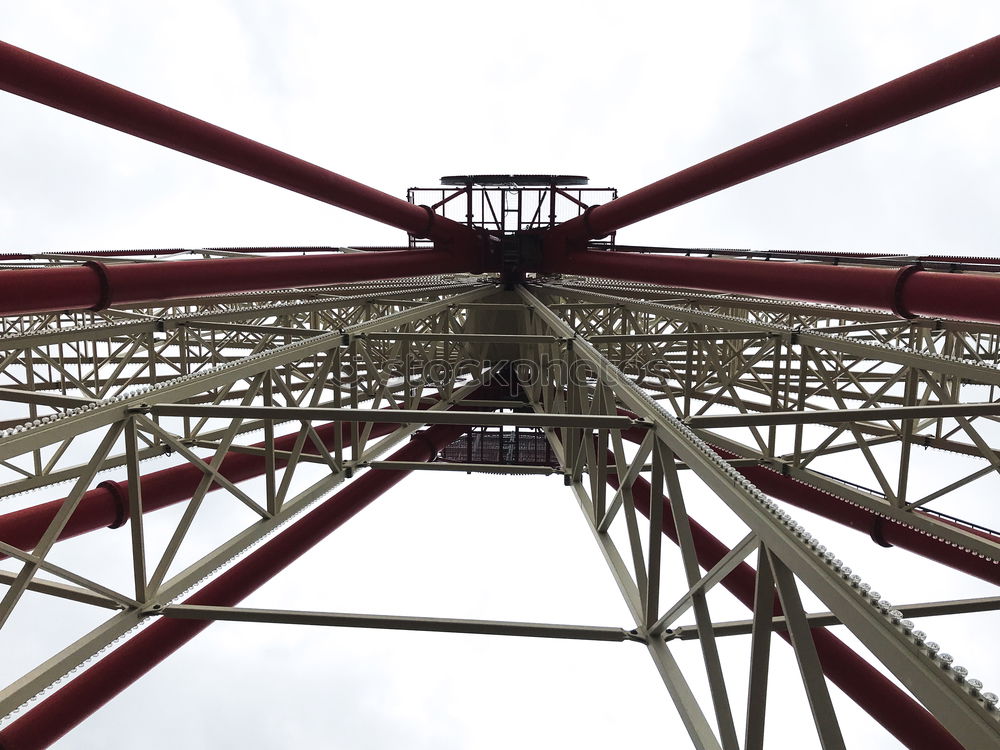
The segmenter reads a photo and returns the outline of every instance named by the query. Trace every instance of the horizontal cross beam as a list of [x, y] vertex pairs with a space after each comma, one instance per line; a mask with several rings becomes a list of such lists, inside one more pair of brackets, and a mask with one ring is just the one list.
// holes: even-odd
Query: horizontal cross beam
[[[984, 597], [962, 600], [948, 600], [895, 606], [905, 617], [924, 617], [992, 611], [1000, 609], [1000, 597]], [[717, 637], [751, 634], [752, 629], [752, 619], [713, 623], [713, 634]], [[841, 621], [831, 612], [807, 614], [806, 618], [811, 627], [824, 627], [840, 625]], [[667, 640], [686, 640], [697, 639], [699, 635], [695, 627], [690, 625], [669, 629], [663, 633]], [[785, 618], [781, 616], [772, 618], [773, 629], [777, 631], [785, 630], [786, 626]]]
[[746, 414], [692, 416], [684, 420], [689, 426], [706, 429], [728, 427], [770, 425], [790, 425], [814, 423], [826, 424], [844, 422], [896, 420], [1000, 415], [1000, 402], [978, 402], [974, 403], [940, 404], [917, 406], [884, 407], [798, 411], [781, 411]]
[[170, 605], [157, 613], [169, 618], [284, 624], [294, 624], [419, 631], [515, 636], [620, 642], [628, 640], [642, 641], [640, 637], [620, 627], [583, 626], [486, 620], [393, 616], [210, 606], [201, 605]]
[[490, 413], [466, 411], [429, 412], [420, 410], [396, 409], [389, 410], [316, 407], [249, 406], [160, 404], [147, 408], [153, 415], [163, 417], [197, 417], [238, 419], [317, 420], [351, 422], [443, 424], [498, 426], [555, 427], [602, 429], [627, 429], [648, 426], [644, 421], [621, 416], [509, 413]]

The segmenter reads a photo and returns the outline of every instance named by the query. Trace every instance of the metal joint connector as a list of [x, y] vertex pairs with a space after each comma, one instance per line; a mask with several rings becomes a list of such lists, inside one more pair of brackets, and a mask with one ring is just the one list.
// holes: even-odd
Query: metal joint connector
[[424, 209], [427, 215], [427, 222], [423, 230], [418, 234], [414, 234], [415, 237], [419, 239], [427, 238], [431, 237], [436, 220], [436, 216], [432, 208], [426, 205], [422, 204], [418, 207]]
[[107, 480], [98, 484], [97, 487], [108, 491], [113, 497], [115, 501], [116, 513], [115, 519], [107, 528], [115, 529], [123, 526], [129, 518], [129, 503], [127, 494], [123, 489], [120, 483], [112, 480]]
[[111, 307], [112, 295], [111, 283], [107, 266], [101, 262], [92, 260], [83, 262], [83, 266], [93, 269], [97, 275], [100, 288], [100, 295], [96, 304], [89, 308], [92, 311], [100, 311]]
[[903, 267], [894, 275], [889, 308], [893, 313], [900, 317], [912, 319], [918, 316], [907, 309], [903, 302], [903, 292], [906, 281], [916, 272], [923, 270], [922, 265], [919, 263]]
[[643, 643], [644, 644], [648, 643], [648, 637], [637, 630], [639, 629], [625, 630], [625, 640], [633, 642]]
[[582, 215], [582, 221], [587, 237], [594, 240], [601, 239], [608, 236], [610, 233], [597, 234], [592, 225], [591, 216], [594, 210], [598, 208], [601, 204], [595, 204], [586, 208], [586, 209]]

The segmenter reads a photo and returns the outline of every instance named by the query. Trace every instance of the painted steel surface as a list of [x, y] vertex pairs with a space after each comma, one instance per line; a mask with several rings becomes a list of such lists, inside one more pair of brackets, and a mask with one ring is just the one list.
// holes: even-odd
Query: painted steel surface
[[302, 194], [418, 235], [437, 240], [449, 240], [469, 232], [462, 225], [443, 219], [431, 219], [427, 210], [333, 172], [168, 107], [12, 45], [0, 42], [0, 88], [9, 92]]
[[0, 316], [60, 310], [103, 309], [116, 304], [166, 300], [197, 296], [439, 274], [464, 270], [469, 266], [450, 252], [433, 249], [422, 249], [336, 255], [314, 255], [301, 257], [231, 258], [220, 260], [196, 260], [179, 263], [144, 263], [109, 265], [93, 262], [69, 268], [19, 269], [2, 271], [3, 293], [0, 297]]
[[966, 49], [751, 141], [624, 196], [610, 203], [595, 207], [587, 214], [564, 225], [567, 235], [597, 238], [667, 210], [856, 140], [1000, 86], [1000, 35]]
[[[812, 628], [811, 633], [825, 675], [865, 711], [910, 750], [961, 750], [963, 746], [921, 705], [826, 628]], [[708, 571], [731, 551], [727, 546], [692, 518], [690, 522], [698, 563]], [[719, 583], [752, 611], [754, 607], [756, 572], [747, 562], [742, 562]], [[650, 514], [650, 484], [642, 477], [637, 477], [631, 489], [636, 509], [648, 518]], [[676, 544], [678, 537], [669, 500], [664, 498], [662, 504], [662, 532]], [[610, 473], [607, 482], [617, 490], [617, 475]], [[782, 610], [775, 595], [774, 617], [782, 616]], [[783, 639], [790, 640], [788, 631], [776, 631]], [[609, 465], [614, 463], [614, 454], [608, 452]]]
[[1000, 307], [996, 303], [1000, 290], [1000, 276], [993, 274], [925, 271], [914, 265], [897, 268], [829, 265], [788, 262], [683, 257], [589, 250], [580, 250], [566, 255], [550, 254], [547, 259], [551, 271], [704, 290], [859, 307], [892, 312], [903, 317], [922, 316], [1000, 323]]
[[[59, 536], [60, 541], [105, 527], [118, 528], [128, 521], [128, 481], [103, 481], [85, 494]], [[193, 498], [205, 475], [195, 464], [186, 463], [143, 475], [140, 482], [144, 514]], [[0, 516], [0, 540], [26, 551], [33, 549], [65, 502], [65, 498], [33, 506]], [[266, 456], [229, 451], [219, 467], [219, 474], [234, 484], [265, 474]], [[334, 448], [337, 426], [341, 428], [343, 447], [351, 446], [352, 430], [348, 423], [329, 423], [315, 428], [317, 434], [328, 449]], [[299, 434], [292, 433], [274, 440], [275, 451], [291, 451]], [[373, 424], [369, 438], [381, 437], [394, 431], [399, 425], [389, 424]], [[287, 458], [275, 457], [275, 469], [282, 469], [288, 465]], [[307, 442], [302, 453], [316, 455], [315, 448]], [[221, 489], [220, 484], [211, 484], [209, 491]], [[261, 442], [253, 446], [263, 448], [265, 443]]]
[[[5, 750], [32, 750], [49, 746], [207, 627], [211, 621], [163, 619], [156, 622], [109, 654], [0, 732], [0, 749]], [[183, 603], [233, 607], [269, 580], [406, 476], [407, 471], [369, 471], [214, 579]], [[435, 425], [392, 455], [390, 461], [430, 461], [434, 455], [464, 432], [464, 426]]]
[[[737, 470], [758, 488], [772, 497], [878, 539], [891, 546], [896, 546], [999, 586], [1000, 584], [1000, 564], [973, 551], [953, 544], [941, 538], [929, 535], [896, 519], [879, 516], [869, 510], [792, 477], [783, 475], [765, 466], [739, 467]], [[623, 438], [637, 444], [641, 443], [645, 432], [638, 430], [622, 431]], [[951, 524], [999, 544], [1000, 540], [994, 535]], [[724, 459], [738, 458], [735, 454], [718, 447], [711, 446]], [[619, 413], [636, 416], [626, 410], [618, 409]], [[934, 517], [937, 522], [950, 522]]]

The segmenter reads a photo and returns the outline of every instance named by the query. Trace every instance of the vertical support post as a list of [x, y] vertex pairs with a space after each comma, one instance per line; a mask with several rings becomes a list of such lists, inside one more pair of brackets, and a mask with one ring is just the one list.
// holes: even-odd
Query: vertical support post
[[[771, 394], [770, 407], [772, 411], [778, 411], [780, 407], [780, 400], [781, 390], [780, 386], [782, 351], [782, 340], [779, 333], [774, 335], [773, 342], [771, 381]], [[768, 430], [767, 457], [772, 457], [776, 456], [777, 426], [772, 424]]]
[[[360, 373], [359, 375], [358, 338], [352, 337], [349, 344], [348, 350], [350, 362], [349, 366], [351, 374], [349, 401], [349, 407], [356, 410], [360, 405], [359, 389]], [[351, 440], [351, 463], [352, 467], [359, 461], [364, 447], [361, 443], [360, 423], [353, 420], [350, 424]]]
[[[652, 454], [652, 472], [650, 486], [650, 511], [647, 542], [647, 550], [648, 566], [645, 603], [645, 627], [651, 628], [659, 617], [659, 597], [662, 539], [664, 467], [664, 461], [673, 462], [673, 456], [669, 454], [665, 455], [662, 444], [654, 439]], [[672, 465], [669, 470], [675, 470]]]
[[[723, 747], [727, 750], [738, 750], [738, 742], [724, 675], [712, 625], [711, 616], [703, 589], [699, 588], [692, 593], [692, 603], [704, 662]], [[689, 586], [693, 588], [700, 578], [698, 554], [675, 462], [675, 456], [668, 446], [657, 440], [654, 449], [654, 468], [657, 454], [661, 455], [660, 464], [666, 476], [667, 493], [678, 545], [681, 552], [686, 580]], [[650, 487], [649, 504], [650, 532], [662, 536], [664, 527], [662, 490], [657, 494], [655, 484]]]
[[144, 604], [147, 600], [146, 566], [144, 540], [144, 526], [141, 481], [139, 466], [136, 421], [134, 415], [126, 418], [124, 430], [128, 486], [129, 525], [130, 529], [135, 599]]
[[[344, 371], [342, 361], [343, 346], [338, 346], [333, 349], [334, 388], [333, 401], [335, 408], [342, 408], [343, 398], [342, 388], [344, 380]], [[344, 457], [343, 423], [337, 421], [334, 425], [334, 454], [337, 465], [343, 470], [344, 466]]]
[[[896, 507], [905, 507], [908, 484], [912, 439], [915, 424], [913, 420], [903, 419], [901, 425], [900, 459], [896, 497]], [[918, 378], [916, 369], [911, 367], [907, 372], [904, 395], [904, 406], [911, 406], [915, 404]]]
[[[264, 429], [265, 473], [265, 499], [267, 512], [273, 516], [279, 511], [277, 500], [275, 451], [274, 434], [274, 420], [264, 420]], [[263, 382], [263, 405], [268, 406], [273, 405], [273, 383], [272, 376], [269, 371], [265, 376]]]
[[[797, 409], [804, 411], [806, 398], [808, 352], [807, 346], [800, 344], [800, 349], [798, 381]], [[800, 424], [796, 424], [794, 430], [793, 466], [799, 467], [802, 456], [803, 426]]]
[[821, 744], [824, 750], [846, 750], [842, 735], [813, 639], [792, 573], [782, 561], [768, 551], [767, 556], [774, 577], [786, 622]]
[[771, 636], [773, 631], [772, 622], [774, 611], [774, 587], [773, 576], [765, 547], [761, 543], [758, 547], [757, 567], [753, 607], [753, 620], [751, 638], [751, 652], [747, 698], [746, 723], [744, 750], [763, 750], [765, 725]]

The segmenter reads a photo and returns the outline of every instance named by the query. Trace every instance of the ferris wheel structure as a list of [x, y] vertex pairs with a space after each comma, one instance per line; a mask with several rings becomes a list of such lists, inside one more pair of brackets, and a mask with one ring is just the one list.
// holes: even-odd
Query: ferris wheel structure
[[[0, 749], [25, 750], [50, 746], [216, 620], [609, 641], [647, 650], [694, 748], [758, 750], [780, 706], [768, 705], [768, 683], [779, 678], [804, 691], [822, 748], [845, 747], [831, 684], [907, 748], [1000, 748], [998, 695], [920, 629], [919, 618], [1000, 610], [997, 595], [891, 603], [850, 566], [851, 551], [828, 549], [808, 526], [816, 516], [856, 531], [857, 544], [905, 550], [986, 585], [1000, 583], [1000, 531], [990, 528], [989, 499], [976, 492], [1000, 470], [1000, 259], [623, 245], [617, 233], [641, 220], [1000, 86], [1000, 41], [998, 36], [632, 192], [594, 186], [582, 175], [477, 174], [445, 176], [439, 186], [410, 188], [405, 201], [10, 45], [0, 45], [0, 89], [379, 221], [407, 234], [397, 247], [340, 246], [8, 253], [0, 261], [0, 628], [41, 600], [68, 603], [103, 614], [97, 625], [0, 689]], [[411, 472], [561, 476], [633, 619], [611, 626], [247, 608], [241, 602]], [[65, 539], [99, 535], [121, 560], [115, 581], [99, 579], [58, 553]], [[703, 511], [708, 496], [743, 530], [738, 543], [724, 543]], [[696, 687], [675, 654], [696, 640], [707, 690]], [[781, 639], [792, 647], [799, 675], [776, 677], [768, 664]], [[742, 636], [750, 670], [735, 674], [719, 641]], [[718, 596], [745, 604], [745, 619], [719, 618]], [[731, 700], [736, 680], [746, 687], [746, 703]]]

